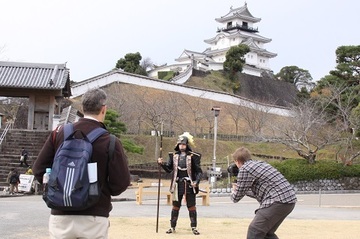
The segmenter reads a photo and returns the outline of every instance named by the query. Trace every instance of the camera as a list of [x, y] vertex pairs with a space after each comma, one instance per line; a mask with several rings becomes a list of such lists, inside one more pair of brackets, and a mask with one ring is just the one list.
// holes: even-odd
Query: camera
[[239, 169], [235, 163], [231, 164], [230, 164], [228, 168], [227, 169], [227, 170], [231, 177], [232, 176], [237, 176], [239, 172]]

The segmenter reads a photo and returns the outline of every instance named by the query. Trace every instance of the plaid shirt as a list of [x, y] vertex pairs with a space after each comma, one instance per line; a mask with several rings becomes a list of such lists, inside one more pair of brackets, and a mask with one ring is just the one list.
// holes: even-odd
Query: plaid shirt
[[297, 199], [293, 188], [283, 175], [273, 167], [267, 163], [258, 161], [249, 160], [245, 162], [243, 166], [239, 168], [239, 173], [237, 177], [237, 182], [236, 186], [231, 195], [231, 199], [233, 202], [237, 202], [243, 198], [244, 196], [248, 196], [256, 199], [260, 204], [260, 208], [264, 208], [268, 207], [275, 202], [284, 203], [295, 203]]

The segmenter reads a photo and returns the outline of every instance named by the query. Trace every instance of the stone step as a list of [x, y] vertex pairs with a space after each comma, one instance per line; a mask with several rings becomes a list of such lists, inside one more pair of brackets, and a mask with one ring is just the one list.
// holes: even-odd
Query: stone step
[[[26, 173], [27, 168], [18, 166], [20, 165], [20, 155], [22, 147], [26, 148], [29, 152], [29, 156], [27, 162], [30, 166], [36, 160], [37, 156], [44, 144], [50, 133], [50, 131], [41, 131], [23, 130], [13, 129], [8, 131], [6, 136], [3, 141], [0, 148], [0, 188], [8, 185], [6, 181], [8, 174], [12, 168], [17, 169], [19, 173]], [[0, 130], [0, 134], [2, 134], [2, 130]]]

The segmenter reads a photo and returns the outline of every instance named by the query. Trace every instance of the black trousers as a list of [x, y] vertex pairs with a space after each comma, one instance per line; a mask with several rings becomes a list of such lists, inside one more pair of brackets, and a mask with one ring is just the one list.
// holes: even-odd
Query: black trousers
[[178, 217], [180, 208], [181, 208], [183, 199], [185, 199], [189, 214], [190, 222], [190, 226], [193, 227], [197, 227], [197, 221], [196, 200], [196, 195], [193, 191], [193, 189], [188, 187], [188, 184], [184, 183], [182, 185], [180, 184], [178, 188], [178, 199], [177, 201], [173, 201], [173, 207], [171, 212], [171, 216], [170, 223], [172, 228], [175, 228], [177, 224]]

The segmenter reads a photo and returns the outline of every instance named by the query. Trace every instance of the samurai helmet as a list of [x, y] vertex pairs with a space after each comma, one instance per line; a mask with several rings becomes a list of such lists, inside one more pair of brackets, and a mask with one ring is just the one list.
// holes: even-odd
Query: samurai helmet
[[188, 132], [184, 132], [183, 134], [178, 137], [177, 143], [174, 149], [175, 151], [179, 151], [179, 144], [186, 144], [187, 146], [187, 151], [192, 151], [191, 147], [194, 147], [195, 145], [193, 140], [193, 136]]

